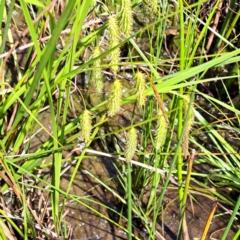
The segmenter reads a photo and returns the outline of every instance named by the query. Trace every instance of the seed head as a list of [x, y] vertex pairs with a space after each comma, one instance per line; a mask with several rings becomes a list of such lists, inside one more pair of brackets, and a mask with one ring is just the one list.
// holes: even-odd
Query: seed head
[[134, 155], [136, 150], [137, 144], [137, 134], [136, 129], [132, 127], [129, 131], [128, 133], [127, 144], [126, 142], [125, 157], [127, 162], [130, 162]]
[[[118, 45], [119, 43], [119, 35], [120, 33], [118, 23], [115, 17], [110, 17], [109, 20], [109, 28], [108, 26], [109, 32], [109, 47], [110, 49]], [[113, 50], [112, 50], [109, 56], [110, 60], [111, 70], [115, 76], [118, 70], [118, 64], [120, 56], [120, 49], [119, 47]]]
[[150, 4], [150, 8], [152, 9], [152, 12], [156, 14], [158, 11], [158, 7], [159, 5], [158, 0], [152, 0], [148, 3]]
[[[101, 64], [101, 60], [100, 58], [94, 62], [93, 65], [92, 78], [94, 82], [96, 90], [99, 93], [101, 93], [103, 88], [103, 80]], [[94, 48], [93, 54], [93, 58], [97, 58], [101, 54], [100, 47], [98, 46]]]
[[83, 111], [82, 116], [80, 124], [82, 138], [83, 138], [85, 142], [88, 142], [90, 140], [92, 128], [92, 123], [90, 113], [88, 110], [84, 110], [84, 113]]
[[155, 139], [156, 145], [156, 149], [160, 149], [162, 147], [165, 142], [167, 134], [167, 123], [165, 119], [161, 110], [159, 109], [157, 121], [157, 127]]
[[131, 35], [132, 30], [133, 26], [133, 21], [131, 5], [131, 0], [122, 0], [122, 7], [120, 16], [121, 16], [120, 24], [120, 28], [121, 30], [127, 37]]
[[145, 83], [146, 75], [139, 71], [137, 71], [135, 76], [136, 84], [137, 99], [139, 106], [143, 106], [145, 103], [145, 97], [144, 93], [145, 89]]
[[114, 116], [120, 109], [120, 107], [122, 99], [122, 85], [120, 80], [118, 79], [116, 79], [113, 84], [113, 88], [110, 95], [109, 105], [109, 109], [108, 114], [110, 117]]

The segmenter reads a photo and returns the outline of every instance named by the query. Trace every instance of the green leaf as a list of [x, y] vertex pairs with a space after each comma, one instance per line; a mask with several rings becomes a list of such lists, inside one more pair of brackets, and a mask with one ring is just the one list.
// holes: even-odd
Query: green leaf
[[40, 1], [36, 0], [25, 0], [25, 2], [39, 7], [45, 8], [46, 6], [41, 3]]

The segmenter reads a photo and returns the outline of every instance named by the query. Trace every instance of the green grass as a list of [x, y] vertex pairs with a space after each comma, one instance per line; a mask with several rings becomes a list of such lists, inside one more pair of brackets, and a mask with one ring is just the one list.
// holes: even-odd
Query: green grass
[[[240, 186], [240, 156], [237, 148], [221, 133], [228, 133], [239, 142], [239, 107], [232, 95], [232, 85], [236, 84], [239, 98], [239, 50], [234, 36], [229, 29], [234, 29], [238, 19], [236, 1], [231, 1], [230, 6], [234, 11], [229, 10], [221, 25], [217, 26], [218, 32], [211, 27], [211, 22], [215, 19], [220, 0], [207, 11], [205, 18], [201, 18], [202, 7], [207, 5], [205, 0], [189, 5], [182, 1], [178, 1], [179, 5], [168, 4], [164, 7], [159, 7], [155, 14], [148, 1], [132, 1], [132, 10], [134, 18], [132, 36], [119, 35], [119, 44], [108, 46], [109, 30], [108, 17], [115, 14], [118, 20], [122, 19], [121, 2], [110, 1], [98, 2], [85, 0], [78, 2], [69, 0], [62, 9], [53, 8], [50, 12], [49, 1], [12, 1], [8, 9], [4, 0], [0, 6], [0, 17], [2, 21], [0, 54], [4, 54], [11, 47], [13, 51], [23, 43], [13, 46], [17, 40], [13, 26], [18, 27], [12, 13], [15, 8], [21, 12], [27, 31], [26, 35], [33, 44], [25, 53], [25, 62], [20, 62], [18, 52], [14, 52], [11, 58], [1, 58], [0, 109], [0, 130], [1, 134], [0, 149], [0, 171], [2, 199], [7, 202], [10, 193], [14, 195], [21, 210], [16, 214], [1, 205], [0, 238], [5, 239], [16, 234], [22, 239], [33, 239], [43, 233], [47, 240], [51, 225], [55, 226], [51, 230], [56, 236], [67, 237], [70, 225], [64, 218], [67, 204], [72, 201], [90, 210], [125, 232], [130, 240], [143, 238], [141, 230], [145, 231], [148, 239], [156, 239], [160, 235], [164, 235], [159, 228], [159, 220], [164, 222], [166, 192], [171, 189], [177, 192], [178, 210], [180, 216], [176, 238], [188, 239], [187, 207], [197, 194], [203, 196], [215, 203], [215, 198], [232, 212], [221, 239], [227, 239], [228, 234], [235, 225], [234, 219], [239, 217], [239, 199], [233, 199], [232, 194], [239, 194]], [[121, 207], [117, 210], [102, 201], [91, 196], [79, 196], [71, 192], [78, 175], [83, 173], [87, 175], [114, 197], [114, 201], [121, 203]], [[116, 173], [107, 182], [83, 165], [83, 161], [101, 158], [111, 158]], [[28, 203], [30, 188], [35, 194], [38, 190], [48, 199], [45, 206], [50, 209], [49, 226], [44, 225], [42, 233], [38, 228], [42, 223], [41, 209], [32, 209]], [[110, 104], [109, 98], [114, 78], [120, 79], [123, 85], [121, 109], [113, 118], [108, 115]], [[138, 143], [133, 160], [129, 163], [125, 163], [126, 134], [134, 126], [138, 133]], [[160, 149], [156, 148], [157, 115], [160, 110], [165, 117], [168, 125], [166, 139]], [[142, 107], [137, 104], [138, 94], [134, 76], [137, 70], [146, 75], [145, 92], [146, 104]], [[90, 141], [83, 142], [81, 129], [82, 113], [86, 109], [91, 112], [92, 130]], [[99, 95], [96, 91], [93, 78], [97, 60], [100, 60], [104, 89]], [[118, 62], [110, 64], [109, 54], [121, 48], [122, 54]], [[192, 106], [194, 107], [194, 124], [186, 140], [189, 116]], [[11, 70], [15, 71], [17, 82], [10, 81], [4, 72], [11, 62]], [[93, 208], [91, 204], [96, 204], [105, 208], [116, 216], [114, 220], [100, 211]], [[61, 185], [67, 163], [67, 168], [73, 167], [66, 187]], [[216, 35], [209, 52], [205, 52], [204, 48], [208, 42], [210, 31]], [[95, 58], [91, 54], [95, 46], [101, 46], [101, 55]], [[189, 155], [184, 159], [183, 144], [189, 141]], [[206, 107], [210, 104], [216, 110], [218, 116], [213, 115]], [[37, 146], [33, 146], [40, 134], [45, 138]], [[47, 42], [39, 43], [40, 37], [51, 36]], [[207, 165], [209, 169], [207, 173], [198, 169], [202, 165]], [[199, 139], [200, 132], [207, 139], [208, 145]], [[116, 76], [111, 70], [114, 64], [119, 68]], [[133, 219], [138, 218], [142, 225], [140, 230]], [[204, 83], [208, 91], [204, 92], [199, 89]], [[118, 189], [113, 188], [110, 182], [116, 182]], [[213, 91], [205, 84], [217, 86]], [[183, 104], [187, 98], [191, 99], [187, 106]], [[173, 29], [174, 33], [169, 35], [168, 29]], [[221, 210], [221, 214], [227, 214], [227, 210]], [[47, 125], [43, 118], [48, 115]], [[234, 240], [239, 236], [239, 230], [235, 235]], [[67, 35], [61, 32], [68, 29]]]

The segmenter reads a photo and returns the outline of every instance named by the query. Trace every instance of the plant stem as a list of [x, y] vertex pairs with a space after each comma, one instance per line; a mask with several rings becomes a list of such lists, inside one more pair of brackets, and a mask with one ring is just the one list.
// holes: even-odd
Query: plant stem
[[[221, 240], [225, 240], [232, 226], [232, 225], [236, 215], [237, 215], [238, 212], [240, 207], [240, 196], [238, 197], [238, 200], [233, 211], [230, 220], [229, 220], [228, 224], [222, 236]], [[236, 233], [236, 235], [234, 236], [234, 239], [237, 239], [237, 238], [235, 238], [235, 236], [238, 237], [240, 235], [240, 230], [238, 230], [238, 232]]]
[[127, 174], [127, 196], [128, 212], [128, 240], [131, 240], [132, 238], [132, 188], [131, 171], [131, 163], [127, 163], [127, 169], [128, 167]]

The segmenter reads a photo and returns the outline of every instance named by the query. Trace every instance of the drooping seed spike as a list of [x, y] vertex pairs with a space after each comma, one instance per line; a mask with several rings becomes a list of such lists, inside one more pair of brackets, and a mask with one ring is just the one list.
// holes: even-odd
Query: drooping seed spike
[[92, 129], [92, 124], [91, 115], [90, 111], [86, 110], [84, 110], [81, 117], [80, 125], [81, 131], [81, 135], [84, 141], [87, 142], [90, 140]]
[[[111, 49], [115, 47], [119, 44], [119, 38], [120, 32], [118, 23], [116, 19], [116, 17], [110, 17], [109, 20], [109, 24], [108, 28], [109, 32], [109, 48]], [[120, 56], [120, 49], [118, 46], [117, 48], [111, 51], [109, 55], [110, 61], [111, 69], [114, 75], [115, 75], [115, 77], [119, 67], [118, 65]]]
[[[97, 92], [100, 93], [102, 92], [103, 88], [103, 80], [101, 64], [101, 60], [99, 57], [93, 64], [92, 79], [94, 82], [95, 87]], [[93, 58], [96, 58], [100, 56], [101, 55], [101, 51], [99, 46], [96, 46], [94, 49], [93, 54]]]
[[132, 4], [131, 0], [122, 0], [122, 6], [120, 16], [121, 17], [120, 22], [120, 29], [127, 37], [131, 35], [133, 26], [133, 21], [132, 10], [131, 6]]
[[113, 87], [110, 95], [109, 106], [108, 115], [111, 117], [115, 115], [120, 109], [120, 107], [122, 99], [122, 85], [120, 80], [118, 79], [116, 79], [113, 84]]
[[156, 145], [156, 149], [160, 149], [164, 144], [166, 140], [167, 132], [167, 123], [165, 119], [161, 110], [159, 109], [157, 121], [157, 127], [155, 139]]
[[144, 93], [145, 89], [145, 83], [146, 75], [143, 73], [139, 71], [137, 71], [135, 76], [136, 84], [136, 91], [138, 104], [139, 106], [143, 106], [145, 103], [145, 97]]
[[137, 144], [137, 132], [135, 128], [133, 127], [129, 130], [128, 134], [127, 143], [126, 142], [125, 157], [127, 162], [130, 162], [134, 155], [136, 150]]

